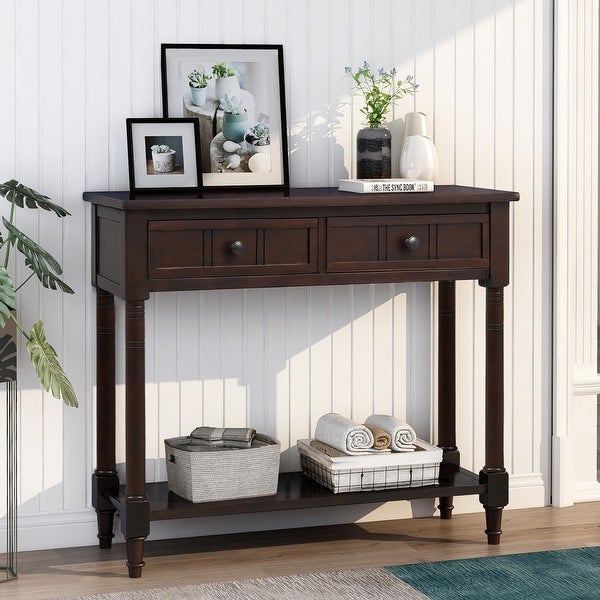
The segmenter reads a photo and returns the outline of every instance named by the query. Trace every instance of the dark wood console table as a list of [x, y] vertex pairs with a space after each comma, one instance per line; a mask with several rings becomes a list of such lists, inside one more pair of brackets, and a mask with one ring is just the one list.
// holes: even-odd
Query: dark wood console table
[[[111, 547], [114, 514], [118, 510], [126, 542], [130, 577], [141, 577], [144, 545], [151, 520], [254, 512], [438, 497], [441, 518], [451, 518], [453, 496], [479, 494], [486, 513], [488, 543], [500, 543], [502, 508], [508, 504], [508, 475], [504, 468], [503, 445], [503, 289], [509, 277], [509, 205], [520, 197], [518, 193], [453, 186], [438, 186], [432, 193], [372, 194], [341, 193], [332, 188], [303, 188], [281, 191], [210, 193], [200, 199], [160, 196], [131, 198], [127, 192], [85, 192], [84, 199], [92, 204], [92, 282], [97, 290], [97, 465], [93, 478], [93, 504], [97, 512], [100, 548]], [[438, 444], [444, 451], [439, 485], [397, 490], [334, 494], [298, 473], [282, 474], [276, 496], [195, 504], [169, 493], [167, 483], [145, 483], [145, 424], [144, 304], [151, 292], [189, 290], [399, 282], [439, 281], [439, 371]], [[478, 475], [460, 467], [455, 428], [455, 280], [478, 280], [486, 289], [486, 349], [485, 464]], [[122, 489], [115, 468], [115, 295], [125, 300], [126, 376], [126, 483]]]

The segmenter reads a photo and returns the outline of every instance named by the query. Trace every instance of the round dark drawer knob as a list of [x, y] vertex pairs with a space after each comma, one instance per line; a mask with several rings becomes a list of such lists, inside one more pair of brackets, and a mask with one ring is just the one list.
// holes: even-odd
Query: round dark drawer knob
[[245, 251], [245, 247], [242, 241], [238, 240], [230, 244], [230, 249], [231, 253], [237, 255], [241, 255]]
[[411, 235], [411, 236], [405, 239], [404, 244], [405, 247], [411, 250], [415, 250], [416, 249], [420, 246], [420, 242], [419, 238], [413, 235]]

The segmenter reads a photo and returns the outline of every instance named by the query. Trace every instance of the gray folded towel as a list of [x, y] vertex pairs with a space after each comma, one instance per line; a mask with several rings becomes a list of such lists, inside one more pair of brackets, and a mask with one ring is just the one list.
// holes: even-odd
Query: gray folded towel
[[359, 455], [369, 453], [378, 453], [379, 451], [373, 449], [374, 441], [373, 435], [369, 429], [363, 425], [355, 422], [337, 413], [330, 413], [320, 417], [315, 428], [315, 439], [341, 451], [349, 455]]
[[391, 415], [382, 415], [376, 414], [368, 417], [365, 421], [365, 425], [371, 425], [383, 430], [390, 434], [391, 438], [390, 448], [397, 452], [415, 451], [416, 447], [415, 442], [417, 438], [416, 434], [410, 425]]
[[190, 435], [190, 444], [197, 445], [215, 447], [250, 448], [253, 440], [256, 434], [256, 430], [252, 428], [221, 428], [202, 426], [193, 430]]

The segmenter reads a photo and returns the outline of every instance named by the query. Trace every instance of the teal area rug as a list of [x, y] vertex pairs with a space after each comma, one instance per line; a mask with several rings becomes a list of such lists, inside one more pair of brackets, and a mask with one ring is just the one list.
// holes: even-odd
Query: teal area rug
[[566, 550], [561, 550], [426, 563], [386, 567], [389, 571], [433, 600], [600, 600], [600, 546]]

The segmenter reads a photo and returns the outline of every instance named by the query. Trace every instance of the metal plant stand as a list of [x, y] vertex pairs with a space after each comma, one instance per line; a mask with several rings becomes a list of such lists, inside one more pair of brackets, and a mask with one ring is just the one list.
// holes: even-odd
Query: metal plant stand
[[5, 563], [0, 566], [0, 583], [17, 578], [17, 392], [16, 369], [16, 347], [13, 335], [5, 329], [0, 334], [0, 381], [5, 391], [6, 413], [6, 425], [5, 429], [6, 449], [6, 538]]

